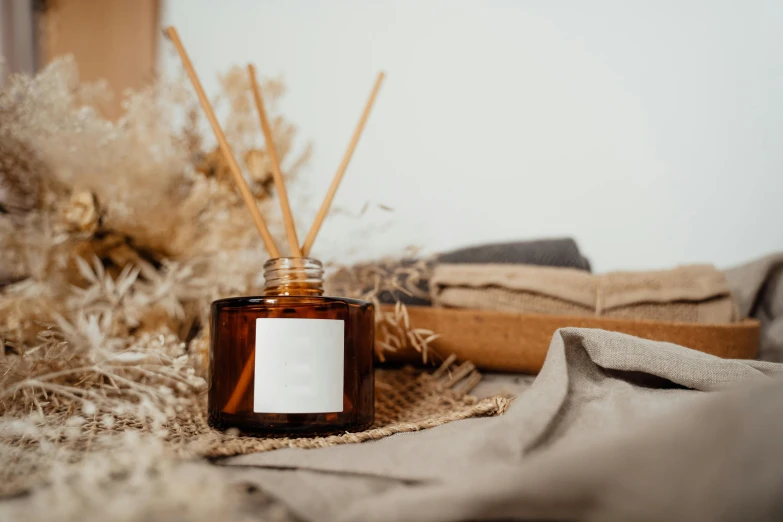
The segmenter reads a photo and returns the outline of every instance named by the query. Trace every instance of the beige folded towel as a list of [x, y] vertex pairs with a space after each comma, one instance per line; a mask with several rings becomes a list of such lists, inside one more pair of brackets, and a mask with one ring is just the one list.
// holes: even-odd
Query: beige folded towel
[[432, 298], [435, 306], [568, 315], [595, 315], [599, 316], [718, 324], [734, 322], [738, 319], [738, 311], [733, 301], [724, 275], [711, 265], [684, 266], [664, 271], [632, 272], [617, 272], [597, 275], [576, 269], [523, 265], [471, 264], [440, 264], [435, 267], [431, 281]]

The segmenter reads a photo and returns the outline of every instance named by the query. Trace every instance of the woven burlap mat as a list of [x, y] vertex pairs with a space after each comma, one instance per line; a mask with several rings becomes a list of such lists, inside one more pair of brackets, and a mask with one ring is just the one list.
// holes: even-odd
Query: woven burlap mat
[[[188, 402], [164, 428], [155, 432], [164, 442], [167, 449], [184, 458], [200, 457], [215, 458], [286, 448], [316, 448], [378, 439], [399, 433], [423, 430], [454, 421], [474, 417], [500, 415], [508, 408], [511, 398], [501, 395], [480, 399], [467, 394], [482, 378], [470, 362], [454, 367], [452, 357], [436, 371], [408, 367], [376, 370], [375, 424], [365, 431], [312, 438], [268, 438], [244, 436], [232, 430], [223, 432], [211, 429], [206, 421], [206, 397], [202, 395]], [[0, 437], [0, 498], [20, 494], [47, 483], [53, 461], [50, 453], [40, 453], [41, 446], [28, 437]], [[109, 427], [94, 419], [72, 428], [78, 432], [73, 437], [59, 441], [53, 447], [62, 448], [56, 459], [58, 465], [75, 465], [85, 457], [110, 450], [96, 443], [102, 436], [112, 436], [128, 432], [153, 433], [149, 426], [137, 420], [119, 422]]]
[[378, 439], [402, 432], [413, 432], [472, 417], [499, 415], [505, 411], [510, 401], [509, 397], [500, 396], [478, 399], [466, 393], [481, 378], [469, 362], [449, 371], [445, 366], [433, 373], [408, 367], [399, 369], [376, 369], [375, 422], [371, 428], [363, 431], [320, 437], [296, 438], [262, 438], [242, 435], [232, 431], [221, 432], [211, 429], [206, 423], [206, 407], [195, 408], [179, 416], [168, 427], [170, 433], [169, 440], [195, 454], [206, 457], [224, 457], [284, 448], [316, 448]]

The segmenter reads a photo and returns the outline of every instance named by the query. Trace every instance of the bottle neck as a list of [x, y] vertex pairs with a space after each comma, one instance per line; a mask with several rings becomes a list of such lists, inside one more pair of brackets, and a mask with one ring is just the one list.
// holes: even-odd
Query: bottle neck
[[264, 296], [288, 295], [303, 296], [318, 296], [323, 295], [323, 266], [321, 262], [313, 258], [301, 257], [296, 258], [290, 257], [282, 257], [268, 260], [264, 265], [264, 275], [265, 281]]

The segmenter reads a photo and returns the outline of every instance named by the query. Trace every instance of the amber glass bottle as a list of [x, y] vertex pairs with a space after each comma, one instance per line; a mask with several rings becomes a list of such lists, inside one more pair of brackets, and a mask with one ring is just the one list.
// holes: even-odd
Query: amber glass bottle
[[262, 435], [313, 435], [366, 429], [372, 424], [374, 415], [374, 377], [373, 370], [374, 316], [372, 304], [356, 299], [323, 296], [323, 266], [319, 261], [309, 258], [279, 258], [270, 260], [264, 265], [265, 287], [263, 296], [229, 298], [216, 301], [211, 306], [210, 385], [208, 397], [209, 424], [219, 429], [237, 428], [243, 432]]

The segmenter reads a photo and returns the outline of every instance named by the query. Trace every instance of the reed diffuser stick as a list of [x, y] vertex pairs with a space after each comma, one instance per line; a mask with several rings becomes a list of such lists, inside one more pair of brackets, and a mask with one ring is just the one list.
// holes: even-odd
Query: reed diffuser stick
[[222, 411], [231, 414], [235, 414], [241, 400], [245, 394], [249, 386], [255, 370], [255, 350], [253, 350], [244, 364], [242, 371], [235, 387]]
[[360, 119], [355, 129], [351, 140], [328, 190], [324, 200], [309, 231], [304, 243], [301, 249], [304, 256], [308, 256], [322, 224], [327, 215], [338, 188], [360, 138], [384, 78], [385, 74], [380, 71], [369, 98], [367, 101]]
[[303, 257], [299, 245], [296, 230], [289, 202], [284, 180], [280, 168], [280, 164], [273, 138], [272, 131], [264, 105], [260, 88], [258, 84], [254, 65], [248, 64], [248, 73], [250, 78], [253, 95], [259, 116], [268, 151], [272, 164], [273, 176], [283, 216], [287, 236], [292, 257]]
[[[344, 156], [305, 242], [301, 250], [301, 255], [307, 256], [323, 221], [327, 214], [330, 206], [361, 135], [385, 75], [381, 72], [378, 76], [372, 91]], [[237, 408], [249, 385], [255, 362], [254, 352], [245, 363], [236, 386], [222, 411], [231, 414], [235, 413]], [[273, 162], [273, 166], [277, 164], [276, 157], [269, 127], [260, 92], [257, 85], [255, 70], [253, 66], [249, 64], [248, 68], [255, 98], [267, 142]], [[282, 178], [280, 174], [279, 178], [282, 186]], [[283, 200], [281, 196], [281, 206]]]
[[235, 183], [249, 211], [268, 252], [272, 258], [280, 257], [279, 251], [258, 208], [257, 204], [236, 160], [230, 146], [209, 102], [194, 68], [174, 27], [167, 27], [165, 31], [166, 36], [171, 40], [177, 51], [184, 67], [195, 90], [202, 108], [208, 119], [217, 140], [220, 149], [227, 163]]

